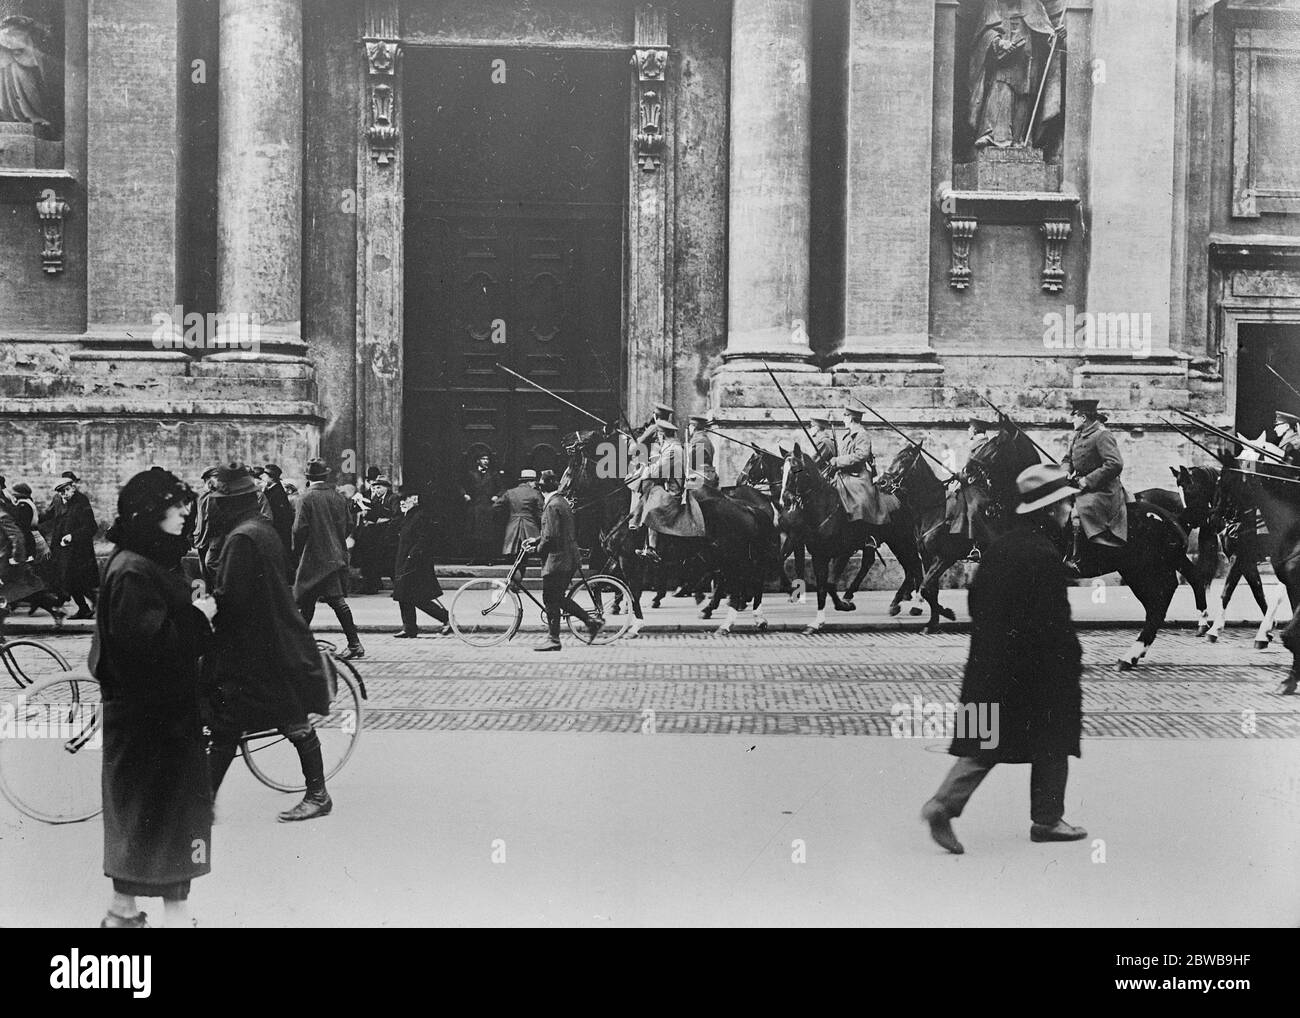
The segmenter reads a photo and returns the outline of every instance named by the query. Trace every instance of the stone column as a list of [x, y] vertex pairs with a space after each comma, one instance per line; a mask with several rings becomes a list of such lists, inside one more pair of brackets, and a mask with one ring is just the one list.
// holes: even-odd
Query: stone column
[[810, 368], [811, 350], [807, 332], [809, 280], [811, 134], [811, 0], [741, 0], [733, 5], [730, 128], [728, 340], [725, 355], [729, 370], [762, 369], [761, 360], [784, 362], [785, 369]]
[[1090, 182], [1092, 223], [1088, 310], [1096, 314], [1152, 315], [1151, 352], [1168, 351], [1173, 237], [1173, 188], [1176, 126], [1181, 114], [1175, 107], [1177, 19], [1178, 0], [1148, 0], [1140, 5], [1117, 0], [1096, 0], [1093, 12], [1092, 52], [1104, 60], [1105, 81], [1092, 87]]
[[935, 6], [916, 0], [850, 0], [847, 71], [847, 167], [844, 337], [835, 355], [838, 370], [866, 370], [898, 361], [929, 355], [929, 250], [935, 29]]
[[292, 349], [300, 347], [302, 163], [302, 0], [220, 0], [220, 92], [217, 185], [218, 194], [217, 251], [218, 310], [223, 314], [257, 315], [262, 343]]
[[176, 255], [177, 9], [175, 0], [125, 0], [119, 3], [92, 3], [88, 10], [90, 45], [87, 72], [89, 115], [87, 123], [87, 169], [90, 198], [87, 209], [87, 310], [89, 346], [98, 338], [118, 337], [119, 343], [152, 355], [153, 315], [172, 315], [176, 296]]

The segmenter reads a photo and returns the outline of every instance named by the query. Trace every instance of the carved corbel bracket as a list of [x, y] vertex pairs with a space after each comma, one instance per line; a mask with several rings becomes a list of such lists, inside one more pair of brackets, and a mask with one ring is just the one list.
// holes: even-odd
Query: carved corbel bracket
[[1065, 277], [1063, 265], [1063, 255], [1065, 246], [1072, 232], [1072, 227], [1070, 221], [1045, 221], [1040, 227], [1045, 243], [1045, 258], [1042, 276], [1042, 289], [1048, 292], [1057, 293], [1063, 289]]
[[635, 138], [637, 161], [643, 172], [653, 172], [660, 167], [665, 144], [664, 135], [664, 112], [668, 50], [664, 48], [637, 48], [631, 61], [638, 74], [638, 114]]
[[951, 239], [950, 287], [961, 291], [967, 288], [972, 278], [969, 258], [971, 245], [978, 226], [977, 220], [970, 218], [961, 218], [949, 216], [945, 223]]
[[71, 207], [65, 200], [52, 191], [46, 191], [36, 206], [43, 238], [42, 265], [46, 274], [57, 274], [63, 272], [65, 267], [64, 240], [64, 221], [70, 215]]
[[370, 93], [370, 123], [366, 132], [372, 158], [380, 165], [389, 165], [395, 156], [399, 133], [395, 114], [396, 94], [394, 86], [397, 62], [400, 55], [400, 45], [396, 39], [366, 38], [365, 43]]

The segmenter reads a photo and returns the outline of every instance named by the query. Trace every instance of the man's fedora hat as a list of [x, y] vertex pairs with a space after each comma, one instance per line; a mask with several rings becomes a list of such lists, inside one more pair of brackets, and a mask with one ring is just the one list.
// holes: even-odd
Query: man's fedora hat
[[265, 474], [275, 480], [279, 480], [282, 476], [282, 470], [277, 464], [271, 463], [267, 463], [264, 468]]
[[1016, 509], [1016, 514], [1027, 514], [1076, 495], [1078, 490], [1070, 483], [1067, 471], [1061, 466], [1050, 464], [1039, 464], [1026, 469], [1019, 474], [1016, 480], [1019, 504]]
[[310, 482], [316, 482], [328, 480], [330, 476], [330, 470], [323, 460], [319, 459], [312, 459], [307, 463], [305, 474], [306, 479]]
[[399, 499], [404, 499], [410, 497], [420, 497], [422, 493], [420, 487], [413, 484], [405, 483], [400, 488], [398, 495]]
[[258, 491], [252, 472], [241, 462], [235, 461], [216, 469], [216, 487], [211, 496], [215, 498], [227, 498], [254, 493]]
[[17, 482], [12, 487], [12, 492], [22, 498], [28, 499], [32, 497], [32, 489], [26, 482]]
[[391, 490], [393, 486], [391, 480], [386, 477], [381, 476], [372, 480], [370, 483], [374, 486], [382, 485]]

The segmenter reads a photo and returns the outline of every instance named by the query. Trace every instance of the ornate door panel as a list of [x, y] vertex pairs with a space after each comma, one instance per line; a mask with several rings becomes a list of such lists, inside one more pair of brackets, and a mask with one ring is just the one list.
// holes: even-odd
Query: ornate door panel
[[441, 49], [408, 51], [405, 75], [408, 105], [405, 250], [405, 349], [404, 476], [453, 497], [469, 450], [487, 446], [507, 473], [558, 466], [562, 434], [590, 424], [583, 416], [520, 382], [497, 366], [509, 368], [602, 417], [620, 404], [623, 385], [623, 263], [627, 154], [626, 56], [618, 53]]

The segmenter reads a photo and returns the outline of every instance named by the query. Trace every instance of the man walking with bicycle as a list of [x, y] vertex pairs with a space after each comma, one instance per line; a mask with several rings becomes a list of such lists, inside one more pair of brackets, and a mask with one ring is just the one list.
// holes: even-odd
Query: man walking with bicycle
[[566, 497], [558, 492], [558, 481], [554, 471], [546, 470], [541, 473], [539, 487], [545, 498], [540, 537], [530, 539], [523, 544], [525, 548], [542, 556], [543, 603], [547, 613], [548, 637], [534, 647], [535, 652], [559, 651], [562, 647], [559, 636], [562, 613], [566, 612], [584, 622], [593, 639], [603, 626], [603, 622], [590, 617], [587, 612], [566, 595], [567, 589], [580, 564], [580, 551], [576, 538], [576, 526], [572, 508]]

